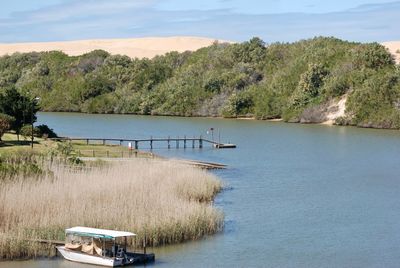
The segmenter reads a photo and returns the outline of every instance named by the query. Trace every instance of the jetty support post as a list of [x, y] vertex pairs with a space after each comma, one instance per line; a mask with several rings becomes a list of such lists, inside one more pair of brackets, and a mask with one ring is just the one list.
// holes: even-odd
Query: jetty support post
[[199, 141], [199, 147], [200, 149], [203, 148], [203, 140], [201, 135], [200, 134]]
[[139, 141], [135, 140], [135, 150], [138, 150], [139, 146], [138, 147], [138, 142]]
[[89, 139], [86, 139], [86, 144], [89, 145]]
[[186, 139], [186, 134], [184, 137], [184, 149], [186, 149], [186, 144], [187, 140]]
[[168, 145], [168, 149], [170, 149], [170, 136], [168, 136], [167, 143]]
[[150, 140], [150, 148], [152, 151], [153, 147], [153, 138], [151, 135]]
[[179, 148], [179, 135], [176, 140], [176, 148]]
[[192, 148], [195, 148], [195, 137], [193, 137], [192, 142]]
[[103, 145], [107, 144], [106, 143], [106, 140], [104, 138], [102, 141]]

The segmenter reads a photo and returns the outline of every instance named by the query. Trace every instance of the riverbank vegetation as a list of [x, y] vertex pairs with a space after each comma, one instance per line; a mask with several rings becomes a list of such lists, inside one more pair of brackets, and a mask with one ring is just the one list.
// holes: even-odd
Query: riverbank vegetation
[[132, 245], [141, 246], [145, 236], [148, 245], [156, 246], [196, 239], [219, 231], [223, 225], [223, 214], [211, 205], [212, 200], [221, 189], [221, 182], [214, 176], [208, 172], [169, 161], [161, 161], [138, 159], [127, 163], [123, 162], [92, 167], [82, 167], [76, 168], [53, 162], [47, 171], [39, 176], [27, 176], [19, 174], [7, 180], [0, 180], [0, 258], [9, 259], [47, 255], [51, 251], [45, 246], [28, 239], [45, 239], [64, 240], [64, 228], [78, 225], [111, 229], [132, 231], [138, 234], [136, 241], [131, 241]]
[[71, 111], [93, 113], [122, 113], [164, 115], [198, 116], [253, 117], [260, 119], [280, 118], [292, 122], [316, 122], [326, 119], [320, 115], [331, 102], [347, 96], [346, 116], [338, 119], [336, 123], [371, 127], [400, 128], [400, 82], [399, 68], [395, 64], [392, 56], [382, 45], [375, 43], [367, 44], [348, 42], [333, 38], [318, 37], [293, 43], [275, 43], [266, 45], [259, 37], [240, 44], [224, 44], [216, 43], [208, 47], [192, 52], [179, 53], [173, 52], [151, 59], [132, 59], [126, 56], [112, 55], [99, 50], [77, 57], [70, 57], [60, 52], [16, 54], [0, 57], [0, 92], [15, 88], [22, 94], [41, 97], [40, 106], [43, 111]]

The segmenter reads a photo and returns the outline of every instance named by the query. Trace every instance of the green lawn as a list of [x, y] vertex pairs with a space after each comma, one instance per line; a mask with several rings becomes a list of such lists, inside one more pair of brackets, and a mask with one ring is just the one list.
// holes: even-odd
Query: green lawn
[[[104, 145], [101, 143], [94, 143], [87, 144], [86, 141], [62, 141], [66, 143], [71, 143], [73, 147], [73, 154], [79, 157], [97, 157], [101, 158], [104, 157], [123, 158], [139, 156], [140, 157], [150, 157], [151, 153], [136, 151], [138, 150], [129, 150], [127, 146], [114, 145], [108, 144]], [[52, 148], [57, 148], [57, 144], [61, 141], [55, 141], [48, 139], [34, 138], [34, 142], [33, 149], [31, 147], [31, 143], [30, 139], [25, 139], [21, 136], [18, 142], [17, 137], [14, 133], [7, 133], [2, 136], [2, 141], [0, 144], [0, 152], [14, 152], [28, 150], [33, 150], [37, 152], [44, 152]]]
[[[13, 152], [27, 150], [32, 150], [31, 146], [31, 142], [30, 138], [26, 139], [23, 138], [25, 137], [20, 136], [19, 142], [16, 134], [10, 133], [5, 133], [2, 138], [2, 142], [0, 142], [0, 152]], [[42, 152], [43, 151], [47, 148], [49, 148], [53, 142], [51, 141], [47, 141], [41, 138], [37, 138], [35, 137], [34, 139], [33, 150], [38, 152]]]

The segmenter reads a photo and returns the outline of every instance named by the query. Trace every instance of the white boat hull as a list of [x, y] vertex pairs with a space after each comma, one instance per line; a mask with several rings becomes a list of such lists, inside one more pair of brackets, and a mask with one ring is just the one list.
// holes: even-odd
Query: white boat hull
[[58, 246], [57, 248], [58, 250], [64, 258], [70, 261], [97, 265], [106, 266], [110, 267], [121, 266], [123, 265], [122, 260], [98, 256], [95, 256], [66, 249], [65, 246]]

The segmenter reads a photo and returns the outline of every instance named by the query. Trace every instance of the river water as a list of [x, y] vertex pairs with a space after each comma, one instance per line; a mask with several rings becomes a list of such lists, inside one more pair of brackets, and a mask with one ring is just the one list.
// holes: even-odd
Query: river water
[[[197, 118], [154, 117], [123, 115], [95, 115], [64, 113], [39, 113], [39, 123], [46, 123], [60, 135], [78, 137], [137, 138], [202, 135], [211, 139], [205, 130], [215, 127], [214, 136], [220, 131], [222, 141], [238, 144], [237, 149], [216, 150], [208, 146], [202, 149], [166, 149], [166, 144], [154, 144], [156, 153], [171, 157], [196, 159], [227, 164], [229, 169], [214, 172], [226, 183], [226, 189], [216, 197], [216, 205], [225, 212], [225, 228], [222, 233], [194, 242], [154, 249], [157, 261], [154, 265], [162, 267], [398, 267], [400, 262], [400, 132], [315, 125], [304, 125], [262, 121]], [[0, 263], [0, 267], [91, 267], [70, 262], [58, 258], [49, 260], [6, 262]]]

